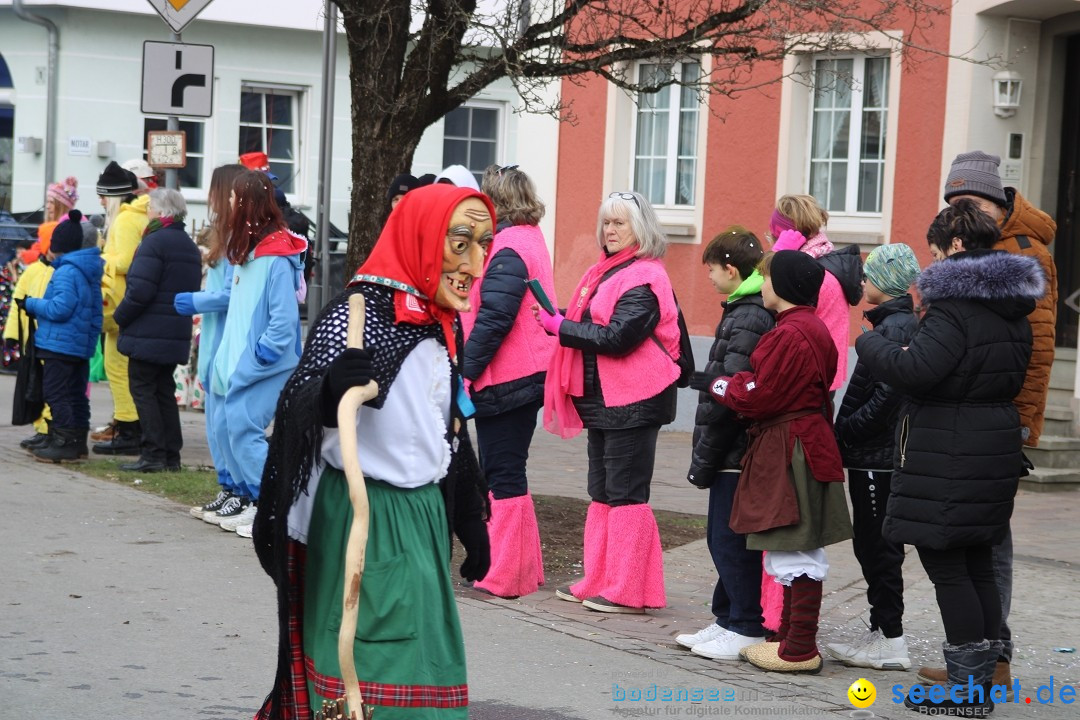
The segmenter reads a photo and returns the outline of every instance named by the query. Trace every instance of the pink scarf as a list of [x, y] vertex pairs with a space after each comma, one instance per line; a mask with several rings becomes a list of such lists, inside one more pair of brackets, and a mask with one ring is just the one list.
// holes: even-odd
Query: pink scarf
[[[582, 351], [559, 345], [552, 356], [545, 384], [544, 411], [543, 423], [546, 430], [563, 438], [575, 437], [583, 428], [583, 424], [571, 398], [583, 396], [584, 368]], [[576, 303], [567, 307], [566, 320], [579, 322], [601, 279], [607, 272], [634, 257], [640, 248], [634, 244], [611, 256], [604, 256], [585, 273], [571, 297], [576, 299]]]

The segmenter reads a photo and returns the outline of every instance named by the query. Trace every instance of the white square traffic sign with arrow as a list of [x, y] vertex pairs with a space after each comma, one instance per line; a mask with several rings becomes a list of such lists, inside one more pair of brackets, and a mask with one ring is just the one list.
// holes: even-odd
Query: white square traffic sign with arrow
[[207, 45], [144, 41], [141, 110], [144, 114], [208, 117], [212, 115], [213, 97], [213, 46]]
[[148, 0], [149, 2], [174, 32], [180, 33], [212, 0]]

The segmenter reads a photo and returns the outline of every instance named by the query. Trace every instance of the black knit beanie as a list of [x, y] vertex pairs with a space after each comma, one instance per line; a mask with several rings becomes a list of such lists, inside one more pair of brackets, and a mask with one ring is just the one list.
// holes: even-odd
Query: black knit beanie
[[59, 255], [80, 250], [83, 242], [83, 230], [81, 226], [82, 213], [77, 210], [71, 210], [68, 214], [66, 219], [57, 224], [52, 235], [50, 249], [55, 255]]
[[99, 196], [126, 196], [134, 193], [138, 188], [138, 179], [132, 172], [124, 169], [115, 161], [111, 161], [98, 178], [96, 190]]
[[796, 305], [816, 306], [825, 271], [818, 261], [805, 253], [795, 250], [784, 250], [774, 253], [769, 270], [773, 289], [777, 296]]

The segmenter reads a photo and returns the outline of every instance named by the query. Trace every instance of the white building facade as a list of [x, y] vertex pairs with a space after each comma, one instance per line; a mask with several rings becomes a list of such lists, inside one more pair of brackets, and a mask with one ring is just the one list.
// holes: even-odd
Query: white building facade
[[[52, 145], [55, 177], [45, 178], [48, 38], [45, 28], [16, 17], [12, 0], [0, 0], [0, 208], [22, 213], [43, 207], [45, 184], [72, 175], [80, 180], [79, 210], [99, 211], [94, 188], [99, 173], [110, 160], [124, 161], [144, 155], [147, 131], [164, 129], [166, 117], [141, 113], [143, 41], [170, 41], [171, 31], [146, 0], [23, 0], [23, 10], [51, 21], [58, 28], [57, 107]], [[209, 118], [181, 117], [181, 128], [187, 132], [188, 166], [178, 171], [194, 227], [206, 218], [206, 196], [213, 168], [254, 150], [266, 152], [290, 202], [314, 218], [318, 184], [324, 6], [322, 0], [216, 0], [182, 32], [182, 42], [214, 46], [213, 113]], [[548, 238], [553, 233], [558, 131], [556, 119], [515, 113], [522, 103], [509, 82], [502, 80], [426, 131], [413, 160], [412, 174], [436, 173], [448, 164], [462, 162], [477, 172], [489, 163], [518, 164], [532, 176], [542, 197], [550, 203], [543, 225]], [[330, 221], [346, 229], [351, 185], [351, 104], [346, 39], [339, 29], [337, 48]]]

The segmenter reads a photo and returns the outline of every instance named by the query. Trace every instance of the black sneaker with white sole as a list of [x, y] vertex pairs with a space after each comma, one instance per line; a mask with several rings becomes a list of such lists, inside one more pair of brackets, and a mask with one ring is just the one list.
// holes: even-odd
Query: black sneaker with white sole
[[209, 512], [214, 513], [222, 507], [229, 498], [233, 497], [233, 493], [228, 490], [222, 489], [213, 500], [201, 506], [193, 507], [190, 510], [190, 514], [194, 517], [201, 519], [205, 513]]
[[250, 505], [250, 500], [244, 499], [238, 496], [234, 495], [227, 499], [217, 511], [205, 512], [202, 517], [204, 521], [212, 524], [219, 525], [225, 520], [238, 516]]

